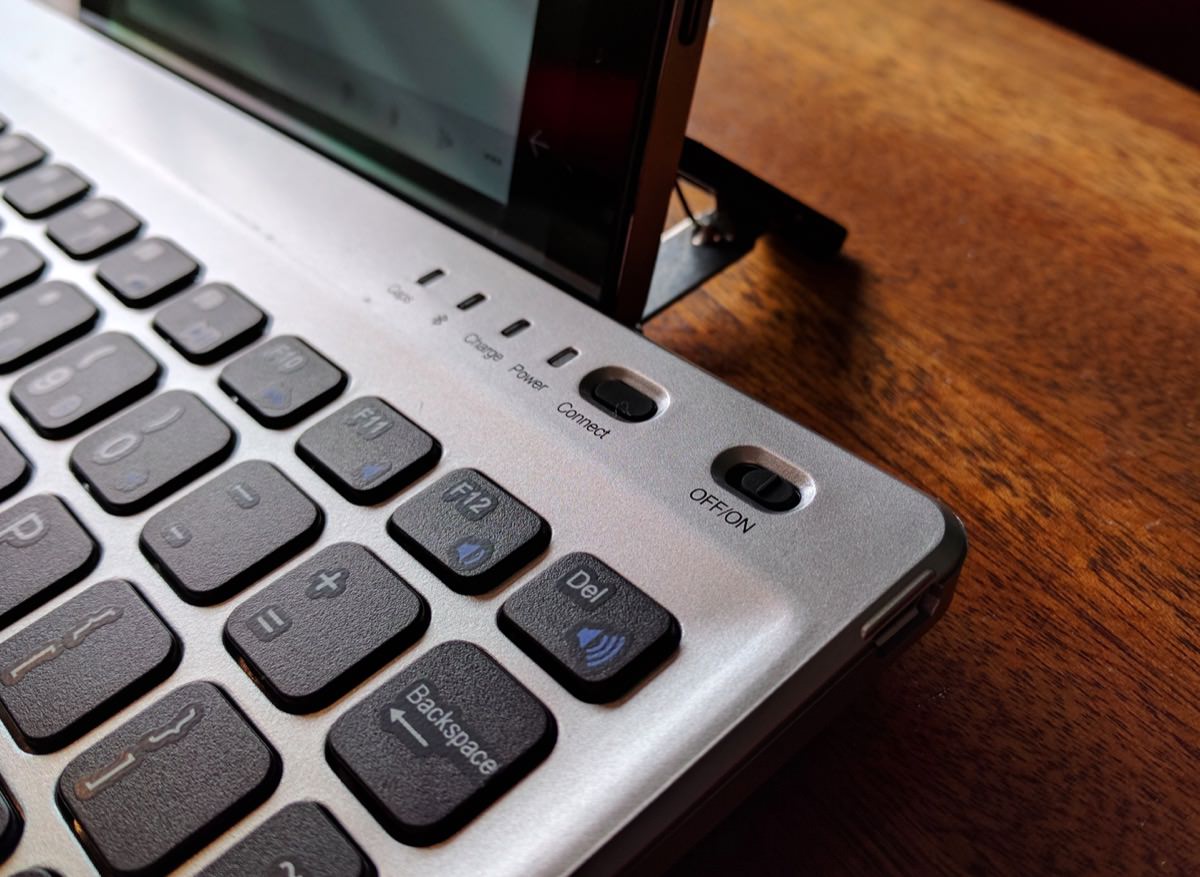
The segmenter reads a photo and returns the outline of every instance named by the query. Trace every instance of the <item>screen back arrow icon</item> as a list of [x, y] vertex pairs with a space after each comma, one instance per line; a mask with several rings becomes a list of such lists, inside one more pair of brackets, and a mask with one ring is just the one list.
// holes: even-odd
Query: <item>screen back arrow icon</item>
[[549, 151], [550, 145], [542, 138], [543, 130], [539, 129], [530, 137], [529, 142], [534, 158], [540, 157], [540, 151]]

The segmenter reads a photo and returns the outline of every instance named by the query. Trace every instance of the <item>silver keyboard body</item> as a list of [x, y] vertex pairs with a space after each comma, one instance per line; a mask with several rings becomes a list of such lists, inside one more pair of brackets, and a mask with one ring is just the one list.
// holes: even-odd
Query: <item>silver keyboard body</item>
[[[49, 491], [65, 497], [105, 547], [99, 567], [88, 579], [2, 631], [5, 638], [96, 581], [123, 577], [136, 583], [183, 641], [183, 661], [170, 679], [82, 738], [53, 755], [29, 755], [0, 733], [0, 769], [25, 817], [25, 833], [4, 871], [43, 865], [74, 876], [95, 871], [54, 800], [54, 781], [74, 756], [174, 687], [199, 678], [220, 683], [282, 755], [283, 780], [268, 802], [186, 863], [181, 874], [204, 866], [288, 802], [309, 799], [325, 804], [384, 874], [520, 875], [613, 871], [669, 827], [791, 720], [805, 721], [805, 705], [875, 656], [870, 636], [925, 569], [943, 583], [956, 572], [965, 548], [959, 526], [937, 503], [718, 381], [264, 124], [74, 22], [22, 0], [0, 3], [0, 112], [95, 182], [97, 194], [117, 197], [144, 217], [151, 232], [177, 240], [205, 264], [205, 279], [231, 282], [271, 314], [270, 334], [294, 333], [313, 343], [351, 375], [343, 401], [365, 393], [382, 396], [437, 437], [446, 451], [435, 469], [397, 499], [377, 508], [351, 506], [294, 455], [293, 442], [316, 418], [279, 433], [262, 428], [216, 388], [217, 366], [190, 365], [149, 329], [151, 314], [125, 308], [95, 282], [93, 264], [71, 262], [46, 240], [42, 223], [26, 222], [3, 204], [4, 234], [27, 238], [52, 260], [47, 276], [76, 281], [102, 308], [101, 328], [134, 333], [167, 368], [161, 387], [201, 394], [240, 435], [229, 465], [253, 458], [274, 461], [326, 511], [327, 523], [319, 542], [286, 569], [333, 541], [352, 540], [372, 549], [429, 600], [432, 621], [422, 640], [329, 708], [304, 717], [282, 713], [239, 668], [222, 643], [221, 628], [232, 607], [276, 576], [271, 574], [239, 596], [214, 607], [189, 606], [160, 579], [137, 548], [140, 529], [158, 507], [126, 519], [106, 515], [66, 468], [74, 442], [40, 439], [6, 400], [16, 374], [0, 378], [0, 419], [37, 468], [20, 496]], [[323, 751], [335, 718], [428, 648], [451, 639], [468, 639], [487, 650], [549, 707], [559, 725], [558, 741], [547, 760], [450, 840], [430, 848], [408, 847], [393, 840], [332, 772]], [[593, 706], [574, 699], [497, 629], [494, 615], [505, 597], [553, 559], [579, 549], [601, 557], [678, 616], [683, 632], [680, 649], [656, 674], [615, 705]], [[477, 467], [514, 492], [549, 521], [553, 531], [549, 551], [510, 583], [480, 598], [453, 593], [387, 536], [384, 522], [396, 503], [455, 467]], [[561, 414], [561, 402], [610, 420], [580, 397], [579, 379], [605, 365], [627, 370], [666, 391], [665, 411], [646, 424], [618, 423], [601, 440]], [[758, 511], [715, 481], [710, 468], [718, 454], [736, 446], [764, 449], [810, 483], [810, 501], [783, 515]], [[691, 497], [698, 489], [714, 494], [754, 522], [746, 532]], [[551, 369], [546, 358], [568, 345], [581, 351], [569, 365]], [[519, 364], [549, 386], [537, 391], [509, 370]], [[448, 276], [426, 289], [413, 281], [436, 266]], [[454, 304], [478, 290], [487, 303], [463, 313]], [[498, 331], [520, 317], [533, 326], [513, 339]]]

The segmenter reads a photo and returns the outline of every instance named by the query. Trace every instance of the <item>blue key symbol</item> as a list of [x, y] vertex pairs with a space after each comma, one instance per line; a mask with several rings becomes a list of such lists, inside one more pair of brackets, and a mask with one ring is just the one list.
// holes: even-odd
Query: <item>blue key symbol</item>
[[616, 659], [622, 652], [626, 643], [625, 636], [614, 633], [607, 633], [602, 629], [583, 626], [575, 632], [575, 637], [582, 652], [585, 664], [590, 668], [596, 668], [604, 665]]
[[369, 463], [363, 466], [360, 472], [360, 479], [363, 484], [370, 484], [391, 468], [391, 463]]
[[480, 539], [466, 538], [458, 542], [453, 549], [454, 557], [461, 568], [469, 570], [479, 567], [490, 558], [494, 550], [492, 544], [486, 540]]
[[261, 397], [262, 404], [270, 408], [281, 410], [287, 408], [290, 403], [291, 398], [291, 394], [289, 390], [283, 387], [277, 386], [270, 386], [262, 392]]

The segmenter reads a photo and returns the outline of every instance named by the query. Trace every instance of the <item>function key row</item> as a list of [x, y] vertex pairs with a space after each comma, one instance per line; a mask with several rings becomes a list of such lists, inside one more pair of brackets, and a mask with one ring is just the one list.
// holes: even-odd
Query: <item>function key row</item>
[[[46, 236], [74, 259], [88, 259], [102, 255], [134, 239], [143, 228], [142, 218], [117, 200], [103, 197], [87, 198], [94, 186], [80, 171], [63, 164], [42, 164], [48, 155], [44, 147], [25, 135], [9, 133], [0, 137], [0, 173], [5, 201], [27, 219], [47, 219]], [[154, 329], [191, 362], [213, 363], [251, 342], [264, 329], [268, 315], [227, 284], [209, 283], [163, 311], [154, 321]], [[75, 287], [62, 283], [57, 293], [45, 297], [42, 290], [8, 303], [0, 314], [0, 370], [17, 369], [86, 332], [94, 325], [100, 312]], [[96, 268], [96, 279], [126, 305], [137, 308], [152, 306], [192, 284], [203, 270], [200, 262], [175, 243], [158, 236], [130, 243], [103, 259]], [[36, 281], [47, 262], [26, 240], [0, 238], [0, 296]], [[66, 287], [74, 291], [73, 300], [82, 307], [51, 307]]]

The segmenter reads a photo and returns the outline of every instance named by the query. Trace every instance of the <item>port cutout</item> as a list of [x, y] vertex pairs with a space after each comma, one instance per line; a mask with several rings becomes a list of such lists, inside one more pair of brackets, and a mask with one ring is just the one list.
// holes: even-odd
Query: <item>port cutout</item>
[[427, 286], [439, 280], [445, 276], [446, 272], [440, 268], [434, 268], [417, 279], [417, 284], [423, 286]]
[[524, 319], [519, 319], [503, 329], [500, 334], [505, 337], [512, 337], [517, 335], [525, 330], [531, 325], [529, 321]]
[[574, 359], [578, 356], [579, 351], [571, 347], [567, 347], [550, 357], [546, 362], [552, 367], [557, 368], [561, 367]]
[[913, 580], [871, 620], [864, 624], [862, 631], [863, 640], [871, 640], [882, 655], [895, 650], [911, 642], [934, 619], [944, 607], [944, 582], [935, 580], [935, 572], [926, 569]]
[[486, 300], [486, 295], [477, 292], [460, 302], [456, 306], [459, 310], [466, 311], [480, 304]]

